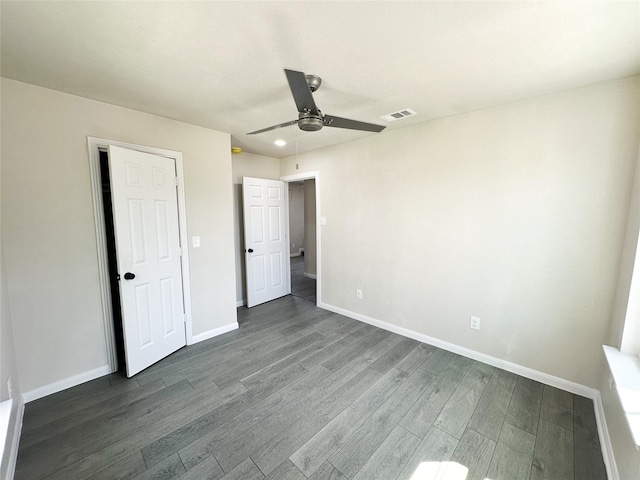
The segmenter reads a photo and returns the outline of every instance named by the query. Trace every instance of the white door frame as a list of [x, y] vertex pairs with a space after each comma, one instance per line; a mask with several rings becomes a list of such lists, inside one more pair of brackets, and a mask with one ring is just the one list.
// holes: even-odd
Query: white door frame
[[[287, 185], [287, 198], [288, 196], [288, 183], [306, 180], [315, 180], [315, 191], [316, 217], [315, 221], [316, 225], [316, 296], [316, 305], [318, 306], [322, 303], [321, 286], [321, 236], [321, 222], [319, 222], [321, 209], [320, 198], [320, 176], [318, 171], [311, 171], [280, 177], [280, 180], [284, 181]], [[286, 202], [286, 229], [288, 240], [290, 242], [289, 210], [289, 202]], [[291, 293], [291, 278], [289, 281], [289, 293]], [[288, 249], [290, 252], [290, 243], [288, 244]]]
[[117, 368], [117, 363], [109, 272], [106, 239], [106, 231], [102, 195], [100, 165], [100, 150], [106, 151], [108, 146], [112, 145], [151, 154], [174, 159], [176, 164], [176, 174], [178, 178], [177, 194], [178, 198], [178, 211], [180, 235], [180, 242], [182, 249], [181, 263], [182, 269], [182, 283], [184, 304], [186, 341], [187, 345], [194, 344], [193, 339], [188, 252], [188, 238], [186, 224], [186, 217], [183, 161], [181, 152], [168, 150], [93, 137], [87, 137], [96, 238], [103, 321], [108, 362], [111, 372], [115, 372]]

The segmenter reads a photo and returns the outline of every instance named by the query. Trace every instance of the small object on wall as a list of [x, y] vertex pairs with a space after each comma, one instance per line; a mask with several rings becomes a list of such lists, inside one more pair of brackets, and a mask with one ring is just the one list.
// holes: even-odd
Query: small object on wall
[[232, 147], [231, 150], [232, 154], [237, 154], [242, 153], [242, 149], [239, 147]]
[[480, 330], [480, 318], [472, 316], [471, 315], [470, 322], [470, 328], [476, 330]]
[[200, 246], [200, 237], [198, 236], [193, 236], [192, 238], [192, 242], [193, 248], [199, 248]]

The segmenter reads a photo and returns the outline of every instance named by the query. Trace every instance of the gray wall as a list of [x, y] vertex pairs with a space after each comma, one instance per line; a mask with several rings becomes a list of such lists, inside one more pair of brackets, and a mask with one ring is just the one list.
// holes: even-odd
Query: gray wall
[[233, 249], [233, 203], [232, 198], [230, 136], [219, 132], [2, 78], [2, 236], [18, 368], [23, 394], [90, 372], [103, 370], [107, 363], [106, 341], [102, 316], [95, 232], [87, 146], [87, 135], [178, 151], [183, 153], [188, 236], [201, 236], [201, 248], [189, 248], [191, 299], [194, 335], [203, 335], [236, 322]]
[[[322, 302], [340, 308], [586, 386], [599, 388], [603, 367], [601, 346], [607, 339], [628, 212], [640, 133], [639, 77], [634, 77], [425, 123], [370, 136], [364, 139], [282, 160], [281, 175], [318, 171], [322, 182], [320, 215], [327, 218], [322, 228]], [[481, 331], [469, 330], [470, 315], [481, 317]], [[363, 300], [356, 300], [355, 289], [363, 289]]]

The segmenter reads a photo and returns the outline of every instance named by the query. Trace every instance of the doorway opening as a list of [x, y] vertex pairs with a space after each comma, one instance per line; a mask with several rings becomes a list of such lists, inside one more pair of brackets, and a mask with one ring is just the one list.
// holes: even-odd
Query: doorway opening
[[111, 185], [108, 160], [108, 151], [100, 149], [99, 154], [101, 183], [102, 191], [102, 201], [105, 226], [106, 254], [107, 252], [108, 273], [111, 296], [111, 310], [113, 318], [113, 326], [114, 344], [117, 362], [116, 371], [121, 372], [125, 372], [125, 355], [120, 292], [118, 282], [118, 275], [116, 249], [116, 243], [114, 231], [114, 225], [113, 210], [111, 194]]
[[288, 182], [289, 206], [289, 233], [291, 294], [295, 296], [317, 304], [317, 280], [316, 215], [315, 192], [315, 178]]

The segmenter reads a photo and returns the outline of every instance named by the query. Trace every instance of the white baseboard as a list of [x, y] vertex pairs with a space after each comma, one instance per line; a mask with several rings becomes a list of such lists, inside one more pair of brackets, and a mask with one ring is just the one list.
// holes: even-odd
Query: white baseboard
[[27, 392], [23, 393], [24, 402], [27, 403], [38, 399], [61, 391], [81, 384], [112, 373], [112, 371], [109, 365], [104, 365], [104, 366], [63, 379]]
[[201, 342], [239, 328], [239, 324], [236, 322], [199, 334], [192, 336], [193, 344]]
[[[12, 432], [7, 431], [6, 439], [10, 442], [5, 442], [4, 447], [0, 453], [0, 458], [3, 462], [1, 469], [2, 475], [2, 480], [12, 480], [14, 476], [23, 421], [24, 411], [24, 402], [22, 398], [19, 398], [16, 407], [15, 419], [14, 420]], [[12, 405], [17, 400], [13, 399]], [[11, 423], [9, 423], [8, 428], [11, 428]]]
[[595, 416], [603, 458], [607, 474], [608, 480], [620, 480], [619, 472], [618, 472], [612, 445], [608, 429], [600, 392], [597, 392], [596, 398], [593, 399], [594, 403]]
[[317, 306], [324, 309], [355, 319], [427, 344], [435, 346], [466, 357], [510, 372], [575, 394], [589, 398], [593, 400], [599, 395], [599, 390], [579, 384], [498, 358], [485, 354], [420, 333], [360, 314], [319, 301]]
[[238, 300], [236, 303], [237, 308], [241, 307], [245, 305], [246, 305], [246, 300], [242, 299], [244, 300]]
[[317, 279], [317, 275], [316, 274], [312, 274], [305, 272], [303, 273], [304, 277], [312, 278], [313, 279]]

